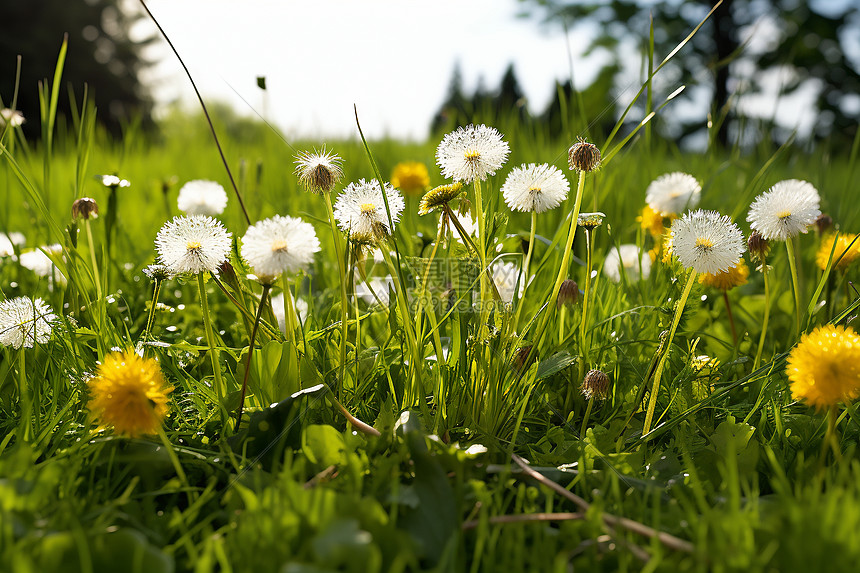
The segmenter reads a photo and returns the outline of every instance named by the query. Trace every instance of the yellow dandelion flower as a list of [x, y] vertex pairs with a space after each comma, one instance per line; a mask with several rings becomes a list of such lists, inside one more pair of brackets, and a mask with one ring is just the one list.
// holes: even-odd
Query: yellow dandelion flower
[[708, 273], [702, 273], [699, 277], [699, 283], [708, 286], [721, 290], [726, 291], [746, 283], [749, 275], [749, 269], [742, 256], [736, 265], [730, 268], [725, 271], [714, 274]]
[[91, 396], [89, 409], [102, 426], [113, 426], [117, 433], [133, 437], [143, 434], [156, 434], [168, 410], [168, 394], [174, 389], [166, 384], [156, 359], [143, 359], [132, 351], [107, 355], [89, 384]]
[[818, 409], [860, 396], [860, 336], [850, 327], [824, 325], [805, 335], [789, 355], [787, 371], [792, 394], [795, 399], [803, 399]]
[[663, 237], [663, 254], [661, 259], [663, 264], [671, 264], [673, 259], [672, 234], [667, 232]]
[[664, 232], [664, 217], [648, 205], [646, 205], [637, 219], [642, 229], [647, 231], [655, 238], [660, 237]]
[[463, 187], [462, 183], [458, 182], [451, 184], [439, 186], [427, 192], [420, 200], [418, 211], [419, 215], [425, 215], [441, 207], [457, 197], [461, 194]]
[[[840, 270], [844, 270], [860, 256], [860, 241], [855, 234], [841, 234], [837, 237], [835, 233], [829, 233], [822, 238], [819, 248], [816, 254], [816, 264], [821, 270], [825, 270], [833, 250], [833, 265]], [[834, 250], [834, 241], [836, 245]]]
[[430, 183], [429, 173], [427, 168], [423, 163], [412, 161], [398, 163], [394, 169], [390, 181], [392, 185], [406, 194], [417, 194], [426, 190]]

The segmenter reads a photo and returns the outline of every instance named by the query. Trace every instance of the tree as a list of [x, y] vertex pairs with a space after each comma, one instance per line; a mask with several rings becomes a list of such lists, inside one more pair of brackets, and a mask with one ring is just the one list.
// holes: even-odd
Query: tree
[[[139, 73], [149, 64], [141, 56], [141, 49], [153, 40], [134, 41], [129, 36], [129, 29], [139, 16], [126, 14], [120, 8], [120, 0], [28, 0], [6, 3], [3, 10], [4, 30], [0, 37], [0, 96], [5, 107], [11, 106], [15, 85], [17, 56], [22, 55], [21, 74], [16, 106], [28, 120], [24, 127], [29, 137], [40, 132], [38, 82], [52, 81], [59, 51], [64, 35], [68, 33], [68, 53], [63, 71], [61, 93], [65, 95], [68, 87], [74, 90], [79, 104], [85, 83], [98, 109], [98, 118], [115, 134], [120, 132], [122, 124], [138, 116], [149, 126], [152, 104], [148, 92], [140, 82]], [[60, 97], [60, 113], [69, 113], [69, 97]]]
[[[710, 94], [710, 117], [720, 123], [717, 140], [726, 145], [738, 111], [732, 99], [734, 95], [761, 93], [772, 87], [772, 72], [779, 70], [786, 79], [780, 89], [780, 95], [788, 95], [810, 86], [817, 88], [814, 111], [818, 117], [812, 136], [820, 139], [831, 135], [853, 137], [857, 123], [857, 94], [860, 89], [859, 61], [851, 62], [846, 55], [846, 42], [860, 34], [854, 3], [796, 0], [724, 0], [665, 74], [674, 84], [703, 85]], [[594, 24], [601, 30], [590, 48], [617, 51], [625, 38], [640, 38], [639, 47], [644, 49], [649, 37], [649, 16], [653, 17], [656, 59], [661, 61], [704, 17], [717, 0], [661, 0], [654, 2], [639, 0], [521, 0], [546, 16], [547, 20]], [[701, 117], [675, 127], [677, 137], [684, 137], [705, 128], [705, 113]], [[697, 83], [702, 76], [708, 79]]]

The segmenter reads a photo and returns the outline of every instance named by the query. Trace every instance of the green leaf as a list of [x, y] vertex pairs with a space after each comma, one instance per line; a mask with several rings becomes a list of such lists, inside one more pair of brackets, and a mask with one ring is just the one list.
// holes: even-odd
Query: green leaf
[[346, 453], [343, 435], [330, 425], [310, 425], [305, 430], [303, 436], [303, 451], [310, 461], [323, 467], [344, 465], [346, 461]]

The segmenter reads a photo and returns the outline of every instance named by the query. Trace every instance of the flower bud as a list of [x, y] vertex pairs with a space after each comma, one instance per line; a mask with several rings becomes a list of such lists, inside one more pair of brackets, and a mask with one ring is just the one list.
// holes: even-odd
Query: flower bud
[[750, 254], [757, 259], [763, 260], [769, 251], [770, 247], [768, 240], [763, 237], [758, 231], [753, 231], [748, 238], [747, 244]]
[[559, 291], [557, 301], [557, 308], [561, 308], [562, 305], [573, 305], [578, 301], [579, 295], [579, 289], [577, 283], [571, 279], [567, 279], [562, 282]]
[[569, 150], [569, 167], [573, 170], [583, 172], [590, 172], [599, 168], [601, 161], [600, 150], [593, 144], [587, 142], [581, 138]]
[[74, 201], [72, 207], [72, 215], [74, 219], [81, 218], [87, 220], [91, 217], [96, 218], [99, 212], [98, 205], [94, 199], [87, 197], [83, 197]]
[[581, 391], [586, 399], [596, 398], [601, 400], [606, 398], [609, 390], [610, 382], [609, 377], [603, 372], [596, 369], [591, 369], [586, 375], [581, 386]]

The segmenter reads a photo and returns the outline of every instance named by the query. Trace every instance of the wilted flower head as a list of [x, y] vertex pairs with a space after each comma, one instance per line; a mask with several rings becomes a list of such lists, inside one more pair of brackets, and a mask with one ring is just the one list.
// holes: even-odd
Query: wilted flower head
[[792, 395], [795, 399], [804, 399], [811, 405], [818, 409], [856, 398], [860, 393], [860, 337], [852, 328], [828, 324], [817, 328], [810, 333], [804, 334], [801, 340], [789, 355], [787, 369]]
[[99, 212], [98, 205], [94, 199], [87, 197], [77, 199], [73, 202], [72, 211], [73, 218], [82, 218], [86, 220], [91, 217], [95, 218]]
[[600, 226], [606, 216], [603, 212], [591, 212], [589, 213], [579, 213], [578, 218], [577, 225], [588, 230], [592, 230]]
[[26, 121], [22, 112], [18, 110], [13, 110], [9, 108], [0, 109], [0, 126], [10, 125], [12, 127], [18, 127], [25, 123]]
[[32, 348], [36, 343], [43, 344], [50, 339], [53, 323], [57, 321], [57, 317], [49, 305], [43, 302], [41, 298], [31, 299], [27, 297], [20, 297], [0, 302], [0, 344], [18, 349], [22, 347]]
[[586, 399], [596, 398], [601, 400], [606, 398], [610, 387], [610, 380], [606, 373], [600, 370], [592, 369], [586, 375], [583, 380], [581, 387], [581, 392]]
[[294, 217], [276, 215], [252, 225], [242, 239], [241, 254], [262, 282], [271, 282], [285, 272], [294, 272], [304, 268], [313, 261], [314, 254], [320, 250], [320, 243], [312, 225]]
[[750, 235], [747, 241], [747, 247], [753, 257], [759, 260], [763, 260], [770, 250], [769, 242], [757, 231], [753, 231]]
[[184, 184], [178, 194], [177, 203], [178, 209], [188, 215], [206, 215], [211, 216], [220, 215], [226, 207], [228, 200], [227, 193], [219, 183], [207, 180], [192, 180]]
[[612, 248], [606, 257], [603, 267], [604, 274], [614, 282], [620, 282], [622, 270], [625, 273], [627, 280], [633, 282], [637, 281], [641, 278], [646, 279], [650, 276], [651, 264], [651, 259], [647, 252], [641, 252], [637, 245], [631, 244], [626, 244], [616, 248]]
[[701, 184], [691, 175], [680, 172], [673, 172], [659, 177], [650, 183], [646, 191], [646, 202], [654, 211], [664, 217], [679, 214], [698, 205], [701, 191]]
[[342, 159], [333, 152], [327, 152], [324, 147], [320, 150], [314, 150], [313, 152], [303, 151], [298, 154], [295, 159], [296, 165], [295, 174], [298, 178], [301, 185], [309, 191], [316, 193], [330, 193], [343, 176]]
[[694, 268], [697, 272], [715, 274], [726, 270], [736, 265], [744, 250], [744, 242], [742, 233], [729, 217], [714, 211], [698, 210], [687, 214], [673, 223], [671, 230], [672, 252], [686, 268]]
[[820, 214], [819, 205], [820, 199], [817, 191], [809, 182], [792, 179], [778, 182], [766, 192], [758, 196], [751, 205], [747, 218], [753, 229], [760, 232], [765, 239], [784, 241], [801, 233], [806, 233], [809, 226], [813, 224]]
[[92, 413], [101, 425], [112, 426], [118, 434], [134, 437], [144, 434], [156, 434], [168, 410], [168, 394], [174, 389], [168, 386], [155, 359], [142, 358], [132, 351], [107, 355], [94, 376], [89, 382], [90, 398], [89, 407]]
[[569, 191], [569, 184], [561, 171], [557, 168], [548, 164], [537, 165], [533, 163], [514, 168], [509, 174], [501, 189], [505, 201], [511, 210], [517, 211], [541, 213], [556, 207], [566, 198]]
[[155, 240], [155, 245], [159, 255], [160, 263], [168, 267], [173, 274], [188, 273], [198, 274], [205, 271], [216, 273], [220, 264], [226, 260], [231, 246], [231, 235], [220, 222], [208, 216], [194, 215], [192, 216], [177, 216], [160, 229]]
[[130, 182], [115, 175], [103, 175], [95, 177], [100, 180], [102, 184], [109, 189], [124, 188], [130, 187]]
[[576, 282], [570, 279], [565, 279], [562, 283], [560, 287], [557, 299], [557, 308], [561, 308], [562, 305], [573, 305], [579, 300], [579, 288]]
[[445, 136], [437, 148], [436, 157], [437, 163], [441, 169], [444, 177], [468, 184], [476, 180], [485, 180], [488, 175], [493, 175], [506, 161], [510, 151], [508, 143], [503, 140], [501, 134], [494, 128], [482, 124], [460, 127]]
[[420, 193], [426, 190], [430, 183], [430, 179], [427, 167], [423, 163], [414, 161], [400, 162], [394, 168], [391, 178], [391, 185], [406, 194], [415, 194]]
[[599, 168], [602, 159], [600, 152], [596, 145], [592, 144], [581, 138], [574, 145], [570, 147], [568, 154], [568, 161], [570, 169], [581, 172], [590, 172]]
[[724, 271], [713, 274], [709, 273], [704, 273], [700, 274], [698, 279], [700, 283], [723, 291], [727, 291], [746, 283], [749, 275], [749, 269], [742, 256], [735, 266]]
[[832, 264], [836, 269], [844, 270], [860, 256], [860, 239], [858, 235], [845, 233], [837, 235], [835, 233], [825, 235], [822, 239], [818, 250], [816, 254], [816, 264], [821, 270], [825, 270], [830, 259], [832, 250]]
[[385, 182], [385, 198], [377, 181], [367, 181], [360, 179], [358, 183], [352, 183], [346, 187], [336, 200], [334, 207], [334, 215], [339, 227], [345, 232], [364, 239], [382, 240], [390, 236], [394, 229], [388, 229], [389, 221], [386, 211], [385, 199], [387, 200], [392, 222], [397, 223], [405, 204], [401, 194], [389, 184]]
[[455, 199], [461, 194], [463, 187], [462, 183], [455, 182], [451, 184], [438, 186], [426, 193], [420, 200], [418, 211], [419, 215], [426, 215]]

